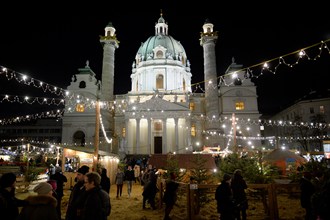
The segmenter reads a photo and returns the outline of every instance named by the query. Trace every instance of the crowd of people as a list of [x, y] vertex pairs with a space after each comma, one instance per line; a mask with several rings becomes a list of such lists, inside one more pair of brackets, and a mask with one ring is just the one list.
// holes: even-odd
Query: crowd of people
[[[111, 184], [110, 179], [107, 175], [107, 171], [104, 167], [98, 172], [92, 172], [88, 166], [84, 165], [77, 170], [76, 178], [76, 182], [71, 191], [68, 202], [65, 215], [61, 217], [61, 202], [63, 195], [63, 186], [67, 179], [63, 174], [60, 167], [56, 167], [55, 173], [51, 174], [48, 181], [39, 183], [34, 189], [35, 195], [29, 195], [26, 199], [22, 200], [15, 197], [16, 177], [15, 173], [7, 173], [2, 175], [0, 179], [0, 207], [1, 219], [6, 220], [44, 219], [53, 220], [60, 220], [64, 217], [67, 220], [84, 220], [95, 219], [106, 220], [111, 212], [111, 206], [109, 193]], [[242, 171], [238, 168], [232, 175], [225, 173], [220, 184], [216, 189], [215, 198], [217, 205], [217, 211], [221, 220], [247, 220], [248, 200], [246, 194], [247, 184], [242, 175]], [[322, 220], [326, 219], [330, 199], [328, 174], [313, 175], [309, 172], [304, 172], [300, 181], [301, 197], [301, 205], [306, 211], [306, 220]], [[143, 186], [142, 198], [142, 209], [149, 209], [154, 210], [158, 208], [155, 202], [156, 195], [159, 191], [158, 176], [157, 170], [150, 164], [137, 175], [135, 166], [129, 165], [125, 167], [119, 167], [115, 176], [115, 183], [117, 187], [116, 199], [123, 195], [123, 186], [126, 181], [127, 187], [127, 197], [131, 197], [133, 183]], [[164, 196], [162, 198], [165, 204], [164, 213], [164, 220], [170, 220], [170, 214], [177, 200], [177, 195], [179, 184], [176, 180], [176, 173], [170, 172], [165, 182]]]
[[[16, 175], [13, 173], [6, 173], [1, 176], [0, 181], [0, 211], [2, 220], [61, 220], [61, 202], [63, 195], [63, 186], [67, 179], [62, 173], [60, 167], [57, 167], [54, 174], [51, 174], [48, 181], [38, 183], [32, 190], [37, 194], [30, 195], [24, 200], [16, 198], [15, 194], [16, 184]], [[83, 165], [78, 169], [76, 179], [77, 181], [71, 192], [65, 217], [66, 220], [88, 220], [92, 219], [107, 220], [107, 219], [111, 212], [111, 206], [109, 193], [110, 191], [110, 178], [106, 174], [106, 170], [104, 167], [100, 172], [90, 172], [88, 166]]]

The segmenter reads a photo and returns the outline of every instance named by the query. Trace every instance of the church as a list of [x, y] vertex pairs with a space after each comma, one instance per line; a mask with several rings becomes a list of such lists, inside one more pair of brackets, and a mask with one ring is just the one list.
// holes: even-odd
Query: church
[[[125, 83], [113, 81], [115, 74], [123, 74], [115, 72], [115, 52], [119, 47], [119, 41], [116, 36], [116, 30], [111, 22], [104, 28], [104, 36], [99, 36], [103, 49], [102, 74], [101, 80], [96, 80], [96, 75], [89, 66], [87, 61], [85, 68], [79, 68], [78, 73], [73, 75], [71, 83], [67, 88], [68, 91], [63, 119], [62, 136], [62, 143], [67, 143], [93, 149], [95, 140], [99, 140], [99, 148], [104, 151], [122, 155], [143, 155], [175, 153], [180, 154], [199, 152], [205, 148], [209, 147], [221, 150], [247, 149], [261, 146], [259, 124], [249, 122], [258, 121], [261, 115], [258, 110], [257, 95], [256, 87], [247, 73], [242, 70], [243, 65], [235, 63], [234, 57], [224, 76], [219, 77], [217, 73], [215, 48], [218, 40], [218, 33], [211, 22], [207, 20], [201, 28], [200, 45], [203, 49], [204, 73], [194, 73], [184, 47], [180, 42], [170, 35], [169, 26], [161, 14], [155, 25], [155, 32], [137, 48], [136, 56], [132, 57], [131, 90], [126, 94], [114, 94], [114, 83]], [[191, 79], [193, 74], [204, 74], [204, 82], [192, 84]], [[76, 97], [74, 103], [70, 96]], [[100, 139], [95, 139], [96, 134]]]

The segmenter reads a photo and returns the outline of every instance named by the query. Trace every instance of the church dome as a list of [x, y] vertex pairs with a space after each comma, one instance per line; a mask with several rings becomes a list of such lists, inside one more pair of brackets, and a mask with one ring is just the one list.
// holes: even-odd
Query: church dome
[[[185, 61], [186, 59], [186, 54], [184, 49], [180, 42], [174, 39], [172, 36], [159, 34], [159, 35], [149, 37], [140, 47], [137, 53], [137, 56], [139, 56], [143, 57], [142, 61], [144, 61], [148, 59], [148, 57], [153, 56], [155, 51], [155, 48], [160, 46], [164, 48], [165, 48], [166, 52], [165, 54], [165, 58], [168, 58], [176, 60], [183, 58]], [[157, 57], [157, 53], [155, 53], [156, 55]]]
[[171, 92], [184, 93], [188, 91], [191, 92], [191, 81], [190, 64], [187, 58], [186, 53], [181, 43], [168, 34], [168, 26], [164, 19], [161, 14], [161, 16], [155, 26], [155, 35], [148, 38], [139, 48], [132, 66], [132, 72], [131, 76], [132, 82], [132, 92], [141, 93], [153, 93], [154, 90], [165, 92]]
[[168, 35], [168, 26], [164, 19], [161, 14], [161, 16], [155, 26], [155, 36], [150, 37], [143, 43], [141, 45], [137, 53], [135, 58], [137, 63], [148, 60], [153, 59], [164, 59], [179, 60], [184, 65], [186, 65], [187, 57], [184, 49], [180, 42], [174, 39], [172, 36]]

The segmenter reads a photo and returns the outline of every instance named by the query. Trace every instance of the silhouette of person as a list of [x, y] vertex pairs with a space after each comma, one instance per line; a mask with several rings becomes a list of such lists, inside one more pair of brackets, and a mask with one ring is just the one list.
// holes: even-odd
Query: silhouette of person
[[50, 180], [52, 180], [56, 181], [56, 189], [55, 189], [57, 201], [57, 207], [56, 207], [59, 217], [61, 217], [61, 203], [63, 195], [64, 195], [63, 192], [64, 183], [67, 182], [67, 179], [65, 175], [63, 175], [61, 168], [62, 167], [57, 166], [55, 169], [55, 174], [54, 174], [50, 176]]
[[233, 196], [231, 186], [230, 187], [231, 181], [231, 176], [228, 174], [224, 174], [223, 179], [221, 182], [221, 184], [217, 187], [215, 195], [215, 198], [217, 202], [217, 210], [219, 214], [220, 212], [220, 220], [233, 220], [235, 219], [234, 214], [235, 210], [234, 209]]
[[165, 211], [164, 220], [169, 220], [171, 219], [169, 215], [173, 208], [177, 199], [177, 192], [179, 185], [179, 183], [175, 182], [176, 176], [174, 172], [171, 172], [170, 174], [170, 178], [166, 183], [166, 187], [163, 200], [166, 206], [165, 207]]
[[111, 187], [110, 179], [107, 175], [107, 170], [106, 168], [102, 168], [101, 171], [101, 175], [100, 173], [101, 178], [101, 182], [100, 184], [101, 188], [109, 194], [110, 192], [110, 185]]
[[234, 174], [231, 182], [231, 186], [233, 194], [233, 198], [235, 202], [236, 210], [236, 211], [235, 215], [237, 220], [246, 220], [246, 211], [248, 207], [248, 203], [245, 191], [246, 188], [247, 190], [247, 185], [245, 181], [242, 176], [241, 171], [242, 170], [238, 169], [234, 171]]

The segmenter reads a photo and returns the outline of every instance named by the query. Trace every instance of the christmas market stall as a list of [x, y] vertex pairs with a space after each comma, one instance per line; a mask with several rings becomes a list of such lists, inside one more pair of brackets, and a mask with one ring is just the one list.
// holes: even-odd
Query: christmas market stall
[[[62, 168], [64, 175], [68, 178], [68, 183], [64, 185], [67, 190], [75, 184], [76, 171], [83, 165], [86, 165], [90, 167], [90, 171], [93, 171], [93, 160], [94, 150], [93, 148], [79, 147], [64, 147], [63, 150], [62, 161], [64, 161], [62, 164]], [[99, 150], [99, 162], [98, 164], [99, 168], [103, 167], [107, 169], [107, 174], [112, 184], [114, 183], [118, 165], [119, 161], [119, 156], [111, 153]]]

